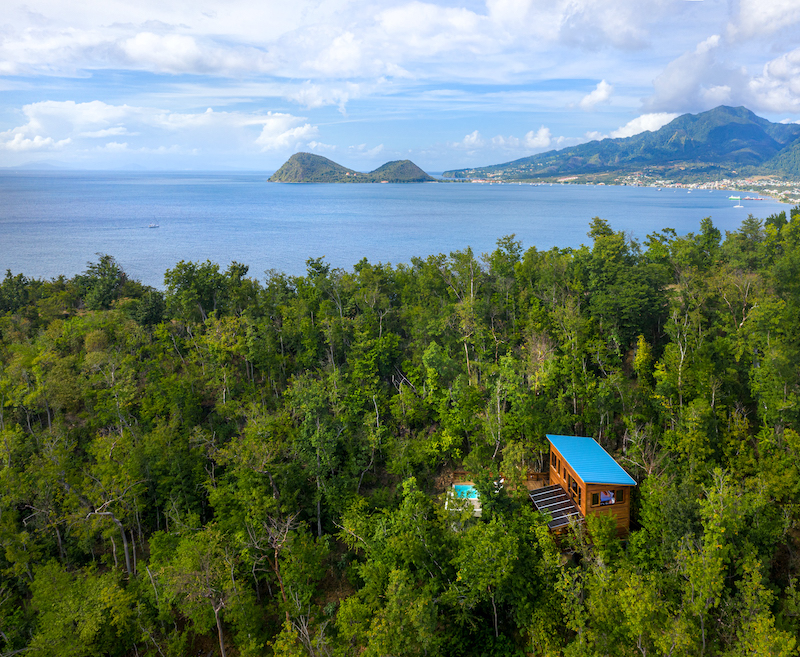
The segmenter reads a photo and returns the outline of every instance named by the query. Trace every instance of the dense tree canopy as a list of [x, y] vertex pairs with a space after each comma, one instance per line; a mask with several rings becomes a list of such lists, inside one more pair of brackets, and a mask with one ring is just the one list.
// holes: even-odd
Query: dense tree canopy
[[[793, 211], [761, 220], [749, 216], [738, 231], [722, 234], [708, 218], [686, 236], [666, 228], [637, 244], [598, 217], [590, 222], [587, 245], [577, 249], [525, 250], [513, 235], [498, 239], [496, 251], [478, 256], [469, 248], [393, 266], [360, 261], [349, 272], [310, 258], [305, 277], [270, 271], [260, 281], [242, 264], [180, 262], [166, 273], [163, 292], [130, 280], [113, 257], [103, 254], [73, 279], [36, 280], [8, 271], [0, 290], [0, 654], [227, 655], [797, 655], [800, 626], [800, 213]], [[636, 478], [631, 534], [623, 541], [599, 519], [555, 539], [519, 484], [548, 464], [545, 433], [592, 435]], [[482, 494], [483, 516], [445, 502], [448, 474], [463, 467]]]

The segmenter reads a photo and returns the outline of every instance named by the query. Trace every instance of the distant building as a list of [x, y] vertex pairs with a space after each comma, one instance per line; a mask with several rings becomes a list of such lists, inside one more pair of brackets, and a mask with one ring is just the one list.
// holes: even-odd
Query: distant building
[[630, 512], [630, 494], [636, 483], [618, 463], [591, 437], [560, 436], [547, 434], [550, 446], [549, 486], [533, 491], [529, 496], [538, 510], [549, 513], [552, 517], [549, 527], [556, 532], [568, 528], [570, 520], [583, 521], [587, 515], [609, 515], [615, 518], [618, 534], [627, 534], [629, 530]]

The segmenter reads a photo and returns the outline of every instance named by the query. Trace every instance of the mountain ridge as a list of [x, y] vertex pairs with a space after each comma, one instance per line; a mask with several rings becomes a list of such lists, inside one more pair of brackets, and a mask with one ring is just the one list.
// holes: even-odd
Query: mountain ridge
[[543, 180], [566, 176], [608, 176], [645, 169], [672, 179], [710, 179], [729, 176], [767, 174], [800, 177], [800, 125], [773, 123], [744, 107], [720, 106], [707, 112], [680, 115], [656, 131], [646, 131], [630, 137], [601, 139], [559, 150], [553, 150], [500, 164], [474, 168], [444, 171], [443, 178], [475, 178], [485, 177], [502, 180]]

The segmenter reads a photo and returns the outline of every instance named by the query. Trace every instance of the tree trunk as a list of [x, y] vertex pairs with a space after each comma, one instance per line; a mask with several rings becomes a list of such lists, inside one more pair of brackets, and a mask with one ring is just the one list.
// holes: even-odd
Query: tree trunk
[[62, 541], [60, 532], [57, 526], [54, 527], [57, 538], [60, 558], [62, 564], [65, 560], [66, 556], [63, 549]]
[[126, 569], [129, 576], [132, 575], [131, 561], [128, 542], [124, 528], [122, 524], [111, 511], [92, 511], [87, 516], [87, 518], [92, 515], [102, 515], [109, 516], [119, 530], [122, 538], [126, 564]]
[[276, 546], [274, 553], [274, 563], [273, 568], [279, 583], [280, 590], [282, 599], [285, 607], [286, 617], [287, 622], [290, 622], [290, 617], [289, 615], [287, 598], [286, 597], [279, 565], [278, 556], [278, 549]]
[[496, 607], [495, 598], [493, 594], [491, 594], [491, 600], [493, 608], [493, 615], [494, 623], [495, 637], [498, 638], [499, 636], [497, 616], [497, 611]]
[[220, 615], [221, 605], [216, 603], [213, 607], [216, 622], [217, 626], [221, 657], [226, 657], [226, 654], [223, 637], [223, 632]]
[[[319, 474], [317, 475], [316, 479], [317, 491], [317, 501], [316, 505], [317, 517], [317, 522], [318, 538], [322, 538], [321, 515], [321, 488]], [[319, 473], [320, 467], [320, 460], [319, 449], [317, 449], [317, 474]], [[319, 429], [319, 420], [317, 423], [318, 431]]]

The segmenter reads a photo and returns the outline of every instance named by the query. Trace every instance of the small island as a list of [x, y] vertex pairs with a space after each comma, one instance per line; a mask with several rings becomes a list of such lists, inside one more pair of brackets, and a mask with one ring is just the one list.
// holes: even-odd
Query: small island
[[367, 173], [356, 172], [319, 155], [301, 152], [295, 154], [277, 171], [269, 178], [269, 182], [304, 183], [405, 183], [435, 182], [437, 181], [409, 160], [401, 160], [388, 162], [371, 172]]

